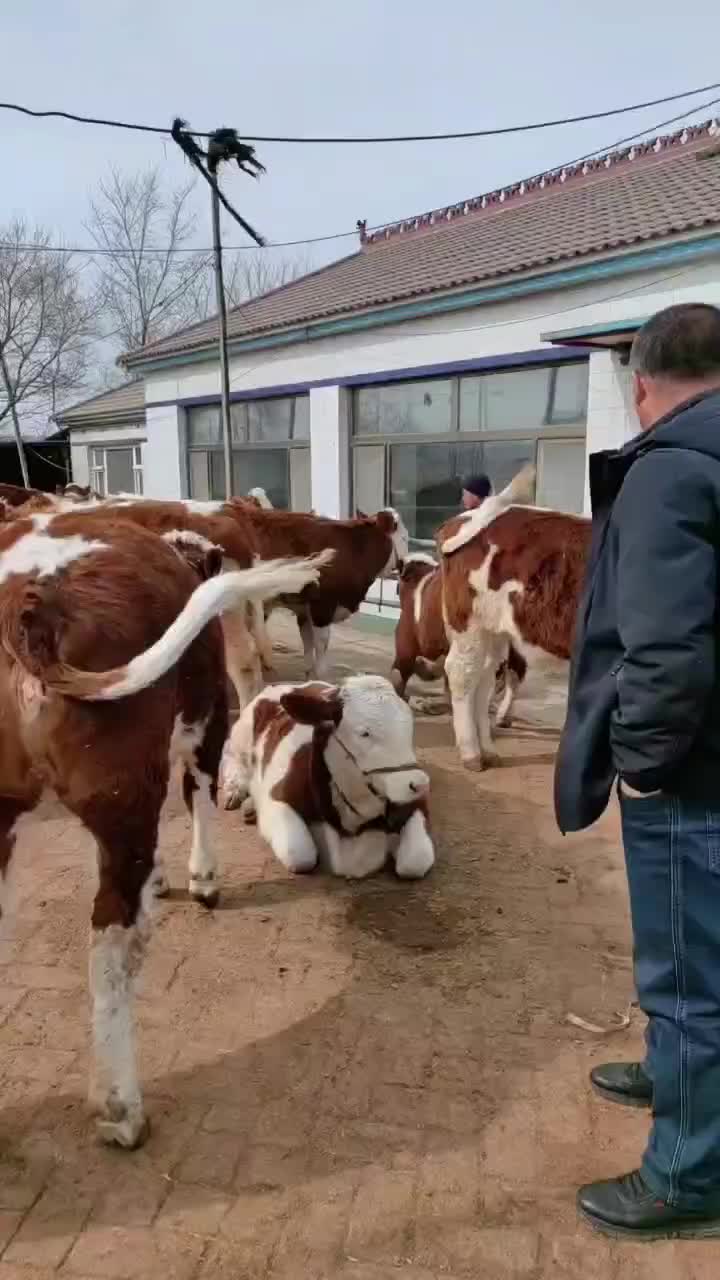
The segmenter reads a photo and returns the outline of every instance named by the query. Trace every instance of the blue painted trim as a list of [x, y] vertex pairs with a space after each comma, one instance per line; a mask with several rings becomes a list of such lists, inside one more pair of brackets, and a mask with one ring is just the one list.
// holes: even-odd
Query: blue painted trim
[[[286, 346], [349, 332], [356, 332], [435, 315], [449, 313], [493, 302], [555, 289], [562, 289], [597, 280], [608, 279], [657, 266], [720, 254], [720, 234], [681, 243], [638, 251], [615, 258], [599, 260], [580, 266], [549, 272], [496, 286], [490, 286], [416, 302], [377, 309], [337, 320], [311, 323], [282, 333], [271, 333], [255, 338], [230, 340], [228, 351], [232, 354]], [[201, 351], [144, 361], [130, 361], [132, 365], [150, 371], [211, 360], [216, 345], [214, 341]]]
[[[312, 389], [330, 386], [357, 387], [453, 375], [465, 372], [489, 371], [540, 364], [554, 364], [585, 361], [588, 357], [585, 352], [578, 352], [577, 348], [557, 346], [461, 361], [448, 362], [376, 372], [372, 372], [331, 379], [324, 379], [292, 384], [286, 384], [230, 393], [231, 402], [249, 401], [308, 393]], [[188, 408], [220, 403], [220, 394], [148, 402], [145, 408], [175, 406]]]

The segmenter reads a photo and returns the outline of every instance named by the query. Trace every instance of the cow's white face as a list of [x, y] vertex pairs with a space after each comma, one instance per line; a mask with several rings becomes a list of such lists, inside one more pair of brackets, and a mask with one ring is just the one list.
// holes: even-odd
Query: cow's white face
[[397, 695], [389, 681], [381, 677], [366, 675], [348, 678], [340, 690], [342, 714], [336, 733], [341, 742], [376, 791], [392, 804], [404, 804], [412, 802], [429, 790], [429, 777], [417, 765], [413, 740], [413, 716], [407, 704]]
[[393, 508], [386, 508], [375, 517], [380, 528], [390, 536], [392, 551], [387, 563], [379, 576], [383, 578], [387, 578], [397, 573], [402, 567], [409, 553], [409, 534], [401, 516]]

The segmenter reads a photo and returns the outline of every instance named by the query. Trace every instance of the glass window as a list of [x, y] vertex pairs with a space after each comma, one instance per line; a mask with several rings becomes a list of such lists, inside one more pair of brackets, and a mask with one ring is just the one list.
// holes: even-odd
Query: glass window
[[549, 403], [551, 370], [546, 367], [532, 369], [514, 370], [460, 379], [460, 430], [468, 432], [495, 432], [508, 430], [539, 429], [546, 423]]
[[431, 539], [439, 526], [460, 509], [462, 476], [482, 470], [488, 473], [496, 490], [504, 487], [518, 470], [535, 456], [535, 442], [523, 441], [453, 444], [396, 444], [390, 446], [390, 504], [401, 513], [412, 538]]
[[251, 401], [247, 403], [248, 419], [248, 439], [252, 442], [270, 443], [287, 441], [291, 438], [294, 402], [292, 399], [278, 399]]
[[288, 450], [278, 449], [234, 451], [233, 455], [233, 493], [246, 494], [255, 487], [263, 488], [273, 506], [287, 509], [290, 503], [288, 461]]
[[310, 440], [310, 400], [309, 395], [303, 395], [294, 398], [294, 418], [292, 436], [294, 440]]
[[587, 409], [589, 366], [587, 361], [555, 367], [554, 371], [551, 407], [549, 419], [552, 424], [570, 423], [584, 420]]
[[221, 418], [219, 405], [204, 405], [187, 410], [187, 434], [189, 447], [201, 445], [216, 445], [221, 443]]
[[356, 392], [355, 403], [354, 430], [356, 435], [431, 434], [444, 434], [452, 430], [452, 381], [440, 379], [399, 383], [361, 388]]

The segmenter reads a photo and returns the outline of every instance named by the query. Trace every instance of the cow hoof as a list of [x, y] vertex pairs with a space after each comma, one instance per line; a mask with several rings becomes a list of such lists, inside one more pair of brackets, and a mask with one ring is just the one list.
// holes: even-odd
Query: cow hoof
[[130, 1116], [126, 1115], [121, 1118], [113, 1119], [106, 1116], [100, 1116], [96, 1122], [97, 1136], [104, 1145], [118, 1146], [126, 1150], [136, 1150], [145, 1144], [150, 1132], [150, 1125], [148, 1119], [140, 1112]]
[[473, 772], [482, 772], [489, 768], [496, 767], [500, 762], [500, 756], [494, 752], [484, 752], [483, 754], [470, 758], [464, 759], [463, 764], [466, 769]]
[[216, 884], [203, 880], [196, 880], [191, 878], [189, 886], [189, 894], [191, 898], [202, 906], [209, 910], [214, 909], [218, 905], [220, 897], [220, 891]]
[[254, 802], [251, 797], [247, 797], [241, 807], [241, 813], [244, 820], [247, 825], [253, 825], [257, 823], [257, 815]]
[[165, 874], [160, 874], [151, 879], [151, 892], [154, 899], [161, 899], [167, 897], [170, 892], [170, 886]]
[[247, 793], [245, 789], [225, 785], [223, 800], [223, 806], [226, 811], [231, 811], [239, 809], [243, 806], [247, 798]]

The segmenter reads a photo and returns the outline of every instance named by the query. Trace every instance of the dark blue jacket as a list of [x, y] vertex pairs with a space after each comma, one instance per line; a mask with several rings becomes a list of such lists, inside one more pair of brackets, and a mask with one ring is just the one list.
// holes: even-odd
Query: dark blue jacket
[[660, 789], [720, 807], [720, 626], [718, 606], [718, 567], [720, 555], [720, 390], [686, 402], [620, 451], [592, 454], [590, 462], [593, 535], [585, 588], [578, 613], [570, 679], [568, 712], [555, 770], [555, 811], [560, 829], [569, 832], [587, 827], [604, 812], [616, 776], [643, 793]]

